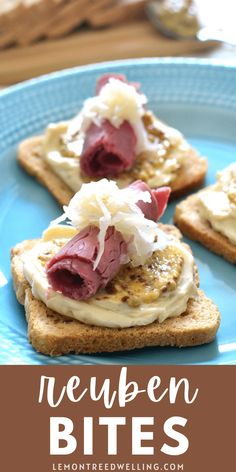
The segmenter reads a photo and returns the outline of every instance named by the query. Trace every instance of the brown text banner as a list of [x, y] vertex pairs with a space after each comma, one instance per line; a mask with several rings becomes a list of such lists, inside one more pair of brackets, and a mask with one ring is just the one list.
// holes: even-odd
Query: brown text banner
[[235, 366], [80, 366], [1, 366], [1, 470], [5, 472], [29, 472], [121, 470], [139, 471], [154, 470], [164, 471], [205, 472], [211, 471], [218, 472], [234, 470], [236, 466], [235, 452], [236, 372]]

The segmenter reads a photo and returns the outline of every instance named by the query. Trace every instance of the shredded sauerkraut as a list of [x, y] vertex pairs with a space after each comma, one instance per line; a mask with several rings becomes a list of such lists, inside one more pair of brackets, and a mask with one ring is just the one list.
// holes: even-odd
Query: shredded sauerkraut
[[151, 197], [149, 191], [142, 191], [129, 188], [119, 189], [116, 182], [103, 179], [97, 182], [92, 182], [82, 185], [81, 189], [77, 192], [71, 200], [68, 206], [63, 206], [64, 214], [52, 222], [51, 226], [68, 219], [70, 224], [80, 231], [89, 225], [94, 225], [100, 229], [98, 238], [99, 242], [99, 250], [94, 265], [94, 270], [99, 263], [104, 250], [104, 244], [106, 232], [109, 226], [113, 226], [120, 232], [127, 244], [128, 250], [127, 259], [120, 262], [124, 263], [130, 261], [133, 266], [143, 265], [147, 259], [156, 249], [164, 247], [167, 241], [162, 238], [155, 222], [145, 218], [141, 210], [137, 205], [137, 201], [151, 202]]
[[136, 149], [137, 154], [145, 150], [154, 150], [155, 146], [148, 139], [147, 132], [143, 123], [142, 118], [145, 113], [145, 105], [147, 102], [147, 97], [136, 90], [134, 86], [123, 82], [115, 78], [111, 78], [103, 87], [98, 95], [86, 100], [81, 111], [70, 123], [68, 129], [67, 134], [71, 136], [78, 134], [83, 137], [93, 121], [99, 127], [104, 119], [109, 120], [112, 125], [118, 128], [124, 121], [128, 121], [132, 126], [136, 135], [137, 140]]

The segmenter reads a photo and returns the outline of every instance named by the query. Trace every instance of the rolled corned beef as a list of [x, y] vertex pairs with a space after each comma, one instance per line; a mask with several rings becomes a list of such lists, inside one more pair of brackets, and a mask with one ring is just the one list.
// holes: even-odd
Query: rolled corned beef
[[94, 226], [88, 226], [69, 241], [49, 262], [47, 269], [47, 274], [49, 282], [54, 290], [62, 292], [64, 295], [77, 300], [83, 300], [88, 298], [95, 294], [99, 289], [105, 287], [109, 281], [115, 276], [119, 269], [121, 256], [126, 254], [127, 246], [120, 232], [116, 231], [114, 227], [109, 227], [106, 234], [103, 255], [95, 271], [93, 269], [93, 264], [98, 252], [99, 247], [98, 238], [99, 229]]
[[[86, 132], [85, 140], [80, 158], [80, 168], [83, 173], [90, 177], [113, 177], [126, 170], [128, 170], [133, 166], [136, 156], [136, 147], [137, 139], [135, 134], [133, 128], [128, 121], [124, 121], [119, 128], [112, 125], [108, 120], [104, 119], [99, 126], [94, 123], [91, 124]], [[97, 81], [96, 94], [98, 95], [103, 87], [108, 82], [110, 78], [115, 78], [123, 82], [128, 83], [125, 77], [121, 74], [105, 74]], [[131, 84], [137, 88], [138, 84]]]
[[103, 120], [100, 127], [94, 123], [92, 123], [87, 131], [80, 160], [80, 167], [83, 173], [91, 177], [112, 177], [117, 175], [124, 171], [131, 168], [135, 160], [136, 154], [135, 152], [137, 139], [132, 127], [128, 121], [124, 121], [119, 128], [114, 127], [108, 120]]
[[[122, 236], [122, 234], [113, 227], [109, 227], [106, 234], [104, 246], [104, 251], [98, 265], [94, 271], [93, 267], [99, 248], [98, 237], [99, 229], [94, 226], [88, 226], [74, 237], [50, 260], [47, 266], [47, 275], [49, 283], [54, 290], [62, 292], [64, 295], [77, 300], [84, 300], [89, 298], [95, 294], [100, 289], [104, 288], [115, 276], [118, 272], [122, 263], [122, 256], [127, 255], [127, 245]], [[137, 203], [146, 218], [157, 221], [163, 213], [167, 204], [170, 192], [168, 187], [159, 188], [158, 190], [151, 190], [148, 185], [141, 181], [137, 181], [129, 187], [143, 191], [149, 191], [151, 198], [151, 202], [147, 203], [140, 201]]]

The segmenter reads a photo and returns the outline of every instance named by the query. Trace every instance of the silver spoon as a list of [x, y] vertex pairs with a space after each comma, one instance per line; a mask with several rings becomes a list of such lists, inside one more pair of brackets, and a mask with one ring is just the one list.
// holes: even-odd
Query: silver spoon
[[[207, 27], [207, 26], [202, 27], [198, 21], [197, 16], [195, 18], [195, 22], [193, 17], [193, 32], [186, 30], [186, 16], [179, 19], [179, 24], [177, 21], [177, 17], [176, 12], [172, 9], [167, 10], [170, 21], [167, 25], [164, 18], [161, 14], [161, 6], [162, 4], [156, 1], [150, 1], [146, 7], [146, 11], [148, 18], [155, 28], [164, 35], [170, 38], [179, 40], [194, 39], [201, 41], [214, 41], [227, 43], [236, 47], [236, 33], [232, 31], [227, 31], [220, 29]], [[187, 0], [185, 15], [189, 14], [187, 10], [193, 8], [193, 3], [191, 0]], [[181, 21], [183, 27], [184, 35], [181, 31]], [[171, 25], [172, 18], [174, 23]]]

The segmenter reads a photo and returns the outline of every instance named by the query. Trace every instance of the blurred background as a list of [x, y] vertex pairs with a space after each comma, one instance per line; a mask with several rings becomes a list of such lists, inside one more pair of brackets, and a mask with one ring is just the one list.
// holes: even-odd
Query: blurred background
[[0, 88], [38, 75], [68, 67], [114, 59], [159, 56], [188, 56], [223, 59], [236, 62], [236, 30], [235, 26], [236, 8], [236, 0], [70, 0], [0, 0]]

